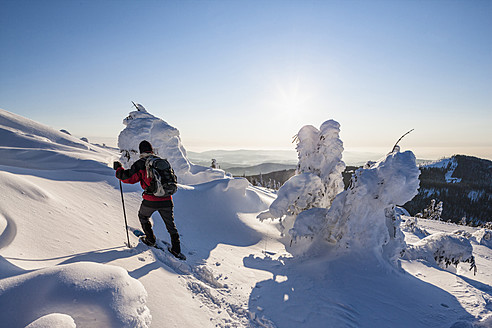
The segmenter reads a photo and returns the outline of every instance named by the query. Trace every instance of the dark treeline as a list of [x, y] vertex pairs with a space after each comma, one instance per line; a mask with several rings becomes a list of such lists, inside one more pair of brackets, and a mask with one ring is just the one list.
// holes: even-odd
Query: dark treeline
[[461, 221], [464, 216], [471, 225], [478, 225], [482, 222], [488, 222], [492, 221], [492, 161], [469, 156], [460, 155], [456, 155], [452, 158], [457, 162], [457, 166], [454, 171], [451, 177], [461, 179], [459, 182], [447, 182], [445, 178], [446, 173], [451, 169], [450, 165], [444, 168], [431, 168], [421, 167], [420, 184], [419, 194], [414, 199], [403, 206], [406, 209], [413, 215], [420, 213], [428, 206], [432, 199], [443, 202], [442, 220], [457, 223]]

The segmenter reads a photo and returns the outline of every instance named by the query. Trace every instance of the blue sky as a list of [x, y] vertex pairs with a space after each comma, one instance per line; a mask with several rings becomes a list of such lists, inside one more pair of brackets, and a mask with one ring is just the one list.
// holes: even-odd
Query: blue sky
[[179, 129], [185, 147], [190, 150], [223, 149], [292, 149], [291, 138], [303, 125], [310, 124], [317, 126], [329, 118], [341, 122], [341, 136], [347, 149], [386, 151], [406, 130], [416, 129], [401, 142], [402, 148], [413, 150], [419, 158], [436, 158], [457, 153], [492, 158], [492, 1], [121, 1], [20, 1], [0, 0], [0, 107], [59, 129], [66, 129], [75, 135], [88, 137], [92, 141], [114, 143], [123, 126], [121, 121], [132, 109], [130, 100], [142, 103], [149, 111]]

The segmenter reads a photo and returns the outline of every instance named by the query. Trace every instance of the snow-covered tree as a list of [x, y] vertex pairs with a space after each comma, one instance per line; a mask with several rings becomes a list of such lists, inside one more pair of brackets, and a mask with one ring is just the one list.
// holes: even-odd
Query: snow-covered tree
[[318, 152], [320, 168], [320, 173], [319, 175], [323, 183], [326, 188], [324, 197], [320, 204], [323, 207], [327, 208], [331, 206], [333, 200], [344, 188], [343, 178], [342, 174], [345, 169], [345, 164], [342, 160], [343, 144], [339, 136], [340, 128], [340, 124], [333, 120], [328, 120], [321, 125], [320, 130], [320, 141], [318, 144], [319, 149]]
[[433, 220], [441, 220], [441, 216], [443, 209], [443, 203], [441, 200], [440, 202], [436, 204], [436, 200], [432, 199], [428, 207], [423, 210], [422, 218]]
[[490, 248], [492, 248], [492, 230], [489, 228], [483, 228], [473, 233], [473, 236], [478, 244], [484, 245]]
[[443, 209], [443, 203], [441, 200], [436, 206], [435, 210], [433, 214], [433, 216], [431, 216], [431, 219], [437, 220], [441, 220], [441, 217]]
[[152, 144], [154, 151], [156, 155], [168, 159], [172, 166], [178, 178], [178, 182], [182, 184], [196, 184], [227, 177], [224, 171], [201, 166], [191, 163], [187, 157], [187, 153], [181, 141], [179, 130], [169, 124], [163, 120], [151, 114], [140, 104], [135, 104], [136, 110], [131, 112], [122, 122], [126, 127], [120, 133], [118, 139], [118, 146], [121, 153], [120, 161], [126, 169], [132, 165], [139, 157], [138, 145], [141, 141], [146, 140]]
[[295, 238], [305, 237], [306, 225], [312, 225], [312, 222], [317, 222], [317, 226], [311, 226], [309, 230], [318, 231], [312, 238], [317, 245], [329, 244], [334, 245], [343, 250], [347, 249], [367, 251], [372, 251], [377, 255], [391, 262], [395, 262], [405, 245], [403, 234], [399, 227], [401, 221], [400, 216], [395, 210], [395, 205], [401, 205], [412, 199], [418, 192], [419, 181], [418, 177], [420, 173], [413, 153], [409, 151], [401, 153], [397, 151], [389, 154], [383, 159], [358, 170], [354, 174], [350, 188], [337, 195], [331, 207], [323, 213], [313, 208], [315, 216], [322, 217], [314, 221], [311, 217], [308, 221], [301, 220], [308, 215], [299, 215], [290, 234]]
[[419, 238], [423, 238], [430, 235], [430, 233], [418, 225], [418, 218], [414, 217], [407, 217], [406, 220], [401, 226], [402, 231], [410, 232], [414, 234]]
[[216, 159], [212, 159], [211, 168], [216, 169], [220, 168], [219, 167], [217, 163]]
[[466, 226], [467, 224], [467, 219], [466, 217], [462, 217], [462, 218], [459, 223], [459, 225], [461, 225]]
[[259, 219], [274, 218], [281, 218], [282, 226], [282, 232], [291, 228], [297, 215], [307, 209], [320, 207], [325, 208], [329, 207], [337, 194], [343, 191], [343, 180], [342, 173], [345, 168], [345, 164], [342, 159], [343, 144], [339, 137], [340, 124], [333, 120], [328, 120], [321, 125], [320, 130], [309, 124], [301, 128], [296, 136], [298, 157], [297, 174], [286, 182], [278, 191], [277, 199], [272, 203], [269, 210], [260, 214]]
[[341, 252], [348, 251], [373, 252], [381, 260], [395, 263], [405, 247], [404, 237], [400, 227], [401, 217], [395, 206], [404, 204], [412, 199], [418, 192], [420, 171], [417, 166], [414, 154], [409, 151], [401, 152], [397, 144], [393, 147], [393, 151], [377, 162], [370, 162], [355, 172], [349, 190], [343, 190], [342, 173], [345, 167], [342, 158], [343, 145], [339, 137], [339, 124], [332, 120], [324, 122], [319, 130], [311, 126], [303, 126], [297, 136], [297, 148], [299, 160], [297, 174], [286, 182], [278, 191], [277, 198], [271, 205], [269, 209], [258, 216], [260, 220], [271, 218], [280, 218], [284, 233], [288, 231], [294, 242], [286, 245], [292, 254], [304, 254], [314, 250], [318, 252], [324, 248], [335, 248]]
[[433, 262], [437, 264], [444, 269], [450, 269], [454, 266], [455, 268], [461, 262], [470, 263], [470, 270], [474, 270], [475, 274], [477, 269], [476, 266], [473, 254], [473, 248], [468, 238], [456, 233], [446, 233], [442, 232], [433, 234], [421, 240], [414, 245], [406, 248], [404, 257], [409, 260], [422, 259], [432, 263]]

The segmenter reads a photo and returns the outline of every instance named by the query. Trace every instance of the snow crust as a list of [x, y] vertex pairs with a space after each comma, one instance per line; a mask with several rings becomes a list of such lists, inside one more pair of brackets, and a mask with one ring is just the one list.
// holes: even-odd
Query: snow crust
[[121, 154], [120, 160], [125, 168], [129, 168], [140, 156], [138, 145], [141, 141], [146, 140], [150, 142], [156, 155], [167, 159], [173, 168], [178, 178], [178, 182], [182, 184], [195, 184], [202, 183], [218, 179], [223, 179], [227, 177], [223, 170], [209, 168], [191, 163], [187, 156], [186, 151], [181, 141], [179, 130], [161, 119], [156, 117], [148, 112], [141, 104], [137, 104], [138, 110], [130, 112], [123, 122], [126, 128], [121, 131], [118, 138], [118, 144]]

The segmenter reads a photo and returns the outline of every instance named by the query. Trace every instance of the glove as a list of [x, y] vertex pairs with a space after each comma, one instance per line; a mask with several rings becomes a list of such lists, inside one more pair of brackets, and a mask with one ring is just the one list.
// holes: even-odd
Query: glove
[[114, 161], [113, 165], [113, 169], [116, 170], [121, 167], [122, 167], [122, 164], [118, 161]]

